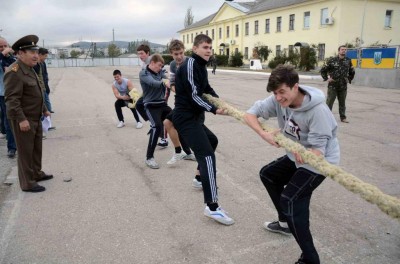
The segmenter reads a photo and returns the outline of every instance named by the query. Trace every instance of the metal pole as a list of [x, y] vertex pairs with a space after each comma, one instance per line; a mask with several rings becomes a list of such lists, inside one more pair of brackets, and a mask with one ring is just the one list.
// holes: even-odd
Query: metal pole
[[363, 39], [364, 23], [366, 10], [367, 0], [365, 0], [364, 3], [364, 9], [362, 19], [361, 31], [360, 40], [360, 47], [362, 46], [364, 41]]
[[[112, 29], [113, 35], [113, 44], [116, 45], [114, 43], [115, 41], [114, 28]], [[114, 58], [112, 53], [112, 64], [114, 67]]]

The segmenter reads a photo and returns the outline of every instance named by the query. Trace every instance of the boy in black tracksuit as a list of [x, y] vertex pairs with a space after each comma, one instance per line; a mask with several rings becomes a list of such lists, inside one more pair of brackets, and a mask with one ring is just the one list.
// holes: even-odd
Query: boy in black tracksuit
[[173, 117], [173, 122], [178, 132], [186, 141], [195, 154], [198, 163], [203, 186], [204, 200], [207, 205], [204, 210], [204, 214], [220, 223], [227, 225], [233, 224], [234, 220], [227, 215], [225, 211], [218, 206], [217, 186], [216, 181], [215, 149], [218, 142], [216, 137], [204, 124], [204, 112], [207, 111], [216, 114], [224, 114], [223, 109], [218, 109], [209, 102], [201, 97], [204, 92], [212, 95], [217, 96], [213, 89], [209, 85], [206, 65], [211, 55], [212, 41], [207, 35], [201, 34], [196, 36], [193, 46], [193, 55], [180, 66], [176, 74], [175, 83], [176, 94], [175, 99], [175, 105]]
[[158, 54], [156, 54], [151, 57], [150, 63], [146, 68], [141, 71], [139, 75], [141, 86], [143, 90], [143, 101], [147, 116], [151, 124], [151, 127], [149, 140], [146, 157], [146, 165], [153, 169], [158, 169], [159, 166], [154, 159], [154, 153], [157, 143], [158, 138], [163, 130], [163, 122], [166, 116], [171, 112], [171, 108], [167, 104], [165, 100], [165, 92], [166, 88], [169, 88], [169, 83], [162, 80], [166, 77], [162, 69], [164, 62], [163, 58]]

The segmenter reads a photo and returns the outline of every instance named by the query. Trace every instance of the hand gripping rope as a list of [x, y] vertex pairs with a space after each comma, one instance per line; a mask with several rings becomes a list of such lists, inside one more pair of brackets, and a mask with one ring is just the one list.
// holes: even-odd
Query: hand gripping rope
[[[316, 169], [323, 175], [332, 179], [340, 184], [348, 190], [359, 195], [367, 201], [378, 206], [383, 212], [395, 219], [400, 220], [400, 201], [398, 198], [385, 194], [375, 186], [364, 182], [353, 175], [344, 171], [344, 170], [337, 166], [328, 163], [322, 156], [318, 156], [307, 150], [301, 145], [285, 137], [280, 132], [274, 138], [277, 143], [288, 151], [291, 152], [296, 152], [300, 154], [304, 161]], [[238, 110], [217, 98], [211, 96], [205, 93], [203, 97], [216, 106], [224, 110], [229, 115], [242, 122], [245, 113]], [[261, 123], [263, 129], [268, 132], [273, 130], [273, 129]]]

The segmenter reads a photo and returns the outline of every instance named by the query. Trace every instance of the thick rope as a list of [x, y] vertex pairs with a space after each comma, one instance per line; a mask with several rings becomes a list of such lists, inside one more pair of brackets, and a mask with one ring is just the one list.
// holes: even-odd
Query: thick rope
[[[128, 104], [128, 107], [131, 108], [135, 108], [135, 106], [137, 102], [142, 96], [142, 94], [140, 94], [136, 88], [134, 88], [128, 93], [131, 98], [133, 101], [133, 102]], [[163, 83], [167, 86], [169, 84], [169, 80], [167, 79], [162, 79]]]
[[142, 93], [141, 95], [137, 90], [137, 89], [133, 88], [135, 89], [132, 89], [129, 93], [129, 95], [133, 101], [133, 103], [129, 103], [128, 106], [130, 108], [135, 108], [136, 102], [140, 99], [138, 98], [142, 97]]
[[[353, 175], [344, 171], [344, 170], [337, 166], [328, 163], [322, 156], [318, 156], [307, 150], [301, 145], [287, 138], [283, 134], [279, 133], [274, 138], [277, 143], [288, 151], [291, 152], [296, 152], [300, 154], [304, 161], [319, 171], [323, 175], [329, 177], [343, 186], [348, 190], [359, 195], [367, 201], [378, 206], [383, 212], [395, 219], [400, 220], [400, 201], [398, 198], [385, 194], [375, 186], [364, 182]], [[203, 97], [219, 108], [224, 109], [226, 114], [231, 116], [242, 122], [245, 113], [238, 110], [217, 98], [211, 96], [205, 93]], [[263, 129], [268, 132], [275, 130], [270, 128], [264, 124], [261, 125]]]

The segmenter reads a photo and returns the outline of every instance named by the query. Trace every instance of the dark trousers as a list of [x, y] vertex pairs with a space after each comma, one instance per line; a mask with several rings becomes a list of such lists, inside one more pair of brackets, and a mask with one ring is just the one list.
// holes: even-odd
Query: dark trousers
[[330, 109], [331, 111], [336, 98], [337, 97], [338, 98], [339, 108], [339, 112], [340, 118], [341, 120], [346, 119], [346, 107], [345, 103], [347, 95], [347, 85], [346, 81], [344, 81], [340, 83], [334, 82], [329, 83], [328, 87], [326, 103]]
[[150, 126], [151, 128], [149, 134], [150, 134], [146, 157], [148, 159], [153, 158], [154, 156], [154, 152], [157, 145], [158, 137], [162, 134], [164, 129], [163, 122], [168, 114], [172, 111], [170, 107], [166, 104], [162, 104], [162, 105], [153, 106], [149, 105], [145, 107], [147, 117], [148, 117], [151, 124]]
[[31, 189], [37, 185], [36, 181], [42, 177], [43, 173], [41, 170], [42, 154], [42, 124], [40, 120], [34, 120], [36, 121], [29, 120], [30, 130], [26, 132], [21, 132], [18, 120], [9, 120], [14, 134], [18, 151], [18, 174], [19, 178], [20, 186], [22, 190], [27, 190]]
[[49, 93], [45, 92], [44, 93], [44, 100], [47, 110], [51, 112], [52, 111], [52, 107], [49, 96]]
[[[115, 108], [117, 115], [119, 121], [123, 121], [124, 123], [124, 118], [122, 112], [122, 107], [127, 107], [127, 102], [125, 100], [118, 99], [115, 103]], [[140, 120], [135, 108], [130, 108], [128, 107], [132, 112], [136, 121], [136, 122], [140, 122]]]
[[303, 168], [296, 168], [295, 163], [286, 156], [280, 158], [263, 167], [260, 172], [260, 177], [262, 182], [267, 190], [278, 213], [279, 221], [287, 222], [291, 231], [302, 251], [305, 262], [314, 264], [320, 263], [318, 254], [313, 243], [313, 239], [309, 227], [309, 209], [312, 193], [321, 183], [326, 178], [319, 174], [315, 173]]
[[4, 131], [6, 135], [7, 145], [8, 150], [16, 150], [16, 145], [13, 133], [8, 119], [7, 120], [6, 111], [6, 107], [5, 103], [4, 96], [0, 96], [0, 116], [2, 125], [4, 125]]
[[135, 107], [138, 112], [141, 116], [143, 120], [147, 121], [149, 120], [147, 116], [146, 111], [144, 106], [143, 97], [140, 97], [136, 103]]
[[218, 201], [216, 177], [216, 167], [215, 150], [218, 144], [218, 138], [204, 125], [203, 121], [192, 117], [184, 117], [179, 114], [174, 114], [173, 121], [179, 135], [188, 143], [194, 154], [198, 163], [198, 167], [202, 181], [204, 198], [205, 203], [214, 203]]

